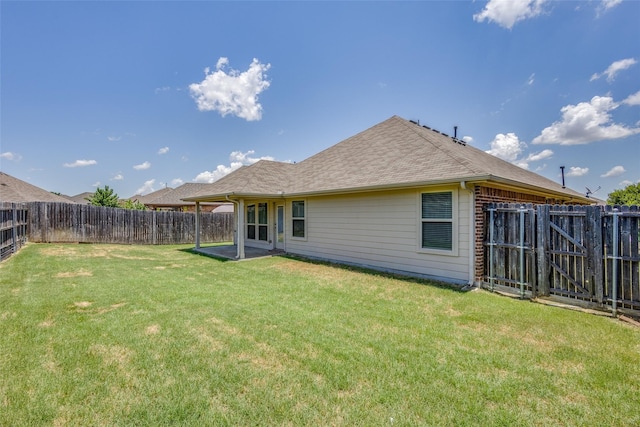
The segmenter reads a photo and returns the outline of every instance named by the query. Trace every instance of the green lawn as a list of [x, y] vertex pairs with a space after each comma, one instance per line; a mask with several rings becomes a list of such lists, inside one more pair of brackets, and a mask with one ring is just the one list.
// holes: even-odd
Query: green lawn
[[94, 426], [137, 425], [211, 425], [458, 426], [462, 425], [611, 426], [640, 425], [640, 330], [616, 320], [512, 299], [481, 291], [463, 293], [430, 284], [280, 257], [241, 262], [224, 262], [191, 253], [187, 246], [29, 245], [0, 265], [0, 425], [90, 425]]

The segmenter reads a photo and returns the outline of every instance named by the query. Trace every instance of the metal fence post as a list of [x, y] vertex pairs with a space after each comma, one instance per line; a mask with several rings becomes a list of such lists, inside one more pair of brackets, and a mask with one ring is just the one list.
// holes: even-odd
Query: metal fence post
[[520, 228], [519, 243], [519, 256], [520, 278], [520, 298], [524, 300], [525, 290], [525, 280], [524, 257], [524, 250], [525, 248], [524, 243], [525, 231], [524, 233], [525, 219], [525, 207], [526, 206], [522, 205], [519, 210], [519, 224]]
[[494, 292], [494, 227], [494, 216], [495, 208], [492, 207], [488, 209], [490, 219], [489, 232], [490, 236], [488, 246], [489, 244], [489, 277], [490, 291]]
[[619, 228], [618, 218], [621, 213], [617, 208], [614, 208], [613, 215], [613, 234], [612, 238], [613, 240], [612, 247], [613, 245], [612, 266], [612, 287], [611, 292], [612, 304], [612, 308], [613, 316], [616, 317], [617, 315], [617, 302], [618, 272], [619, 248], [618, 228]]

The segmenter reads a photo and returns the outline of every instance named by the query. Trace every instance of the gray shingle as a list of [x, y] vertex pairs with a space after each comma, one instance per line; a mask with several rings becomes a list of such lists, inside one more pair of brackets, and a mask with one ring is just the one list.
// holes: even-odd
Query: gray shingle
[[585, 201], [585, 196], [572, 190], [564, 188], [558, 183], [505, 161], [451, 137], [399, 117], [394, 116], [297, 164], [263, 161], [242, 168], [226, 176], [199, 192], [197, 196], [217, 196], [234, 193], [240, 195], [294, 195], [357, 191], [380, 188], [397, 188], [459, 181], [500, 183], [546, 193], [551, 193]]
[[51, 202], [76, 203], [66, 197], [60, 196], [33, 185], [0, 171], [0, 202], [24, 203], [27, 202]]

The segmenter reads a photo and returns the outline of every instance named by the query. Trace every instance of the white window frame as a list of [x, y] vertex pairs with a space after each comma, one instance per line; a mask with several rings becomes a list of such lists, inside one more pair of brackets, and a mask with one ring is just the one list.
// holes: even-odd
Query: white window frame
[[[269, 236], [269, 207], [267, 202], [253, 202], [248, 204], [247, 204], [245, 209], [246, 211], [245, 215], [246, 221], [246, 231], [245, 236], [247, 240], [251, 240], [257, 242], [263, 242], [267, 243], [270, 241]], [[264, 204], [266, 207], [266, 214], [267, 216], [265, 224], [260, 222], [259, 213], [261, 204]], [[250, 206], [253, 206], [254, 212], [254, 222], [249, 222], [249, 216], [248, 214]], [[266, 239], [260, 239], [260, 226], [267, 231]], [[254, 234], [254, 238], [249, 237], [249, 226], [253, 226], [255, 231]]]
[[[455, 189], [431, 189], [418, 191], [417, 198], [417, 249], [419, 253], [437, 254], [440, 255], [454, 256], [458, 256], [458, 230], [459, 226], [458, 209], [459, 202], [458, 197], [458, 191]], [[451, 241], [452, 245], [451, 250], [434, 248], [426, 248], [422, 246], [423, 238], [423, 222], [451, 222]], [[450, 193], [451, 197], [452, 207], [451, 218], [432, 218], [430, 219], [422, 217], [422, 195], [431, 193]]]
[[[291, 239], [296, 240], [302, 241], [306, 241], [308, 236], [308, 219], [307, 221], [308, 215], [308, 203], [306, 199], [296, 199], [291, 201], [289, 205], [291, 210]], [[300, 220], [304, 221], [304, 237], [294, 236], [294, 226], [293, 224], [295, 220]], [[294, 217], [294, 213], [293, 204], [297, 202], [302, 202], [304, 205], [304, 217]]]

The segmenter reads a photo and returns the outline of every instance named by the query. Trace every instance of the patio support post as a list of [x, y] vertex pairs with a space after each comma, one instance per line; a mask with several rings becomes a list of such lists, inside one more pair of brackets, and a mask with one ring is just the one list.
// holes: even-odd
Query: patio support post
[[200, 208], [200, 204], [197, 200], [195, 203], [195, 247], [196, 249], [200, 249], [200, 230], [201, 226], [200, 219], [201, 212]]
[[237, 259], [244, 259], [245, 257], [244, 243], [245, 239], [245, 208], [244, 199], [239, 199], [238, 204], [238, 213], [237, 236]]

